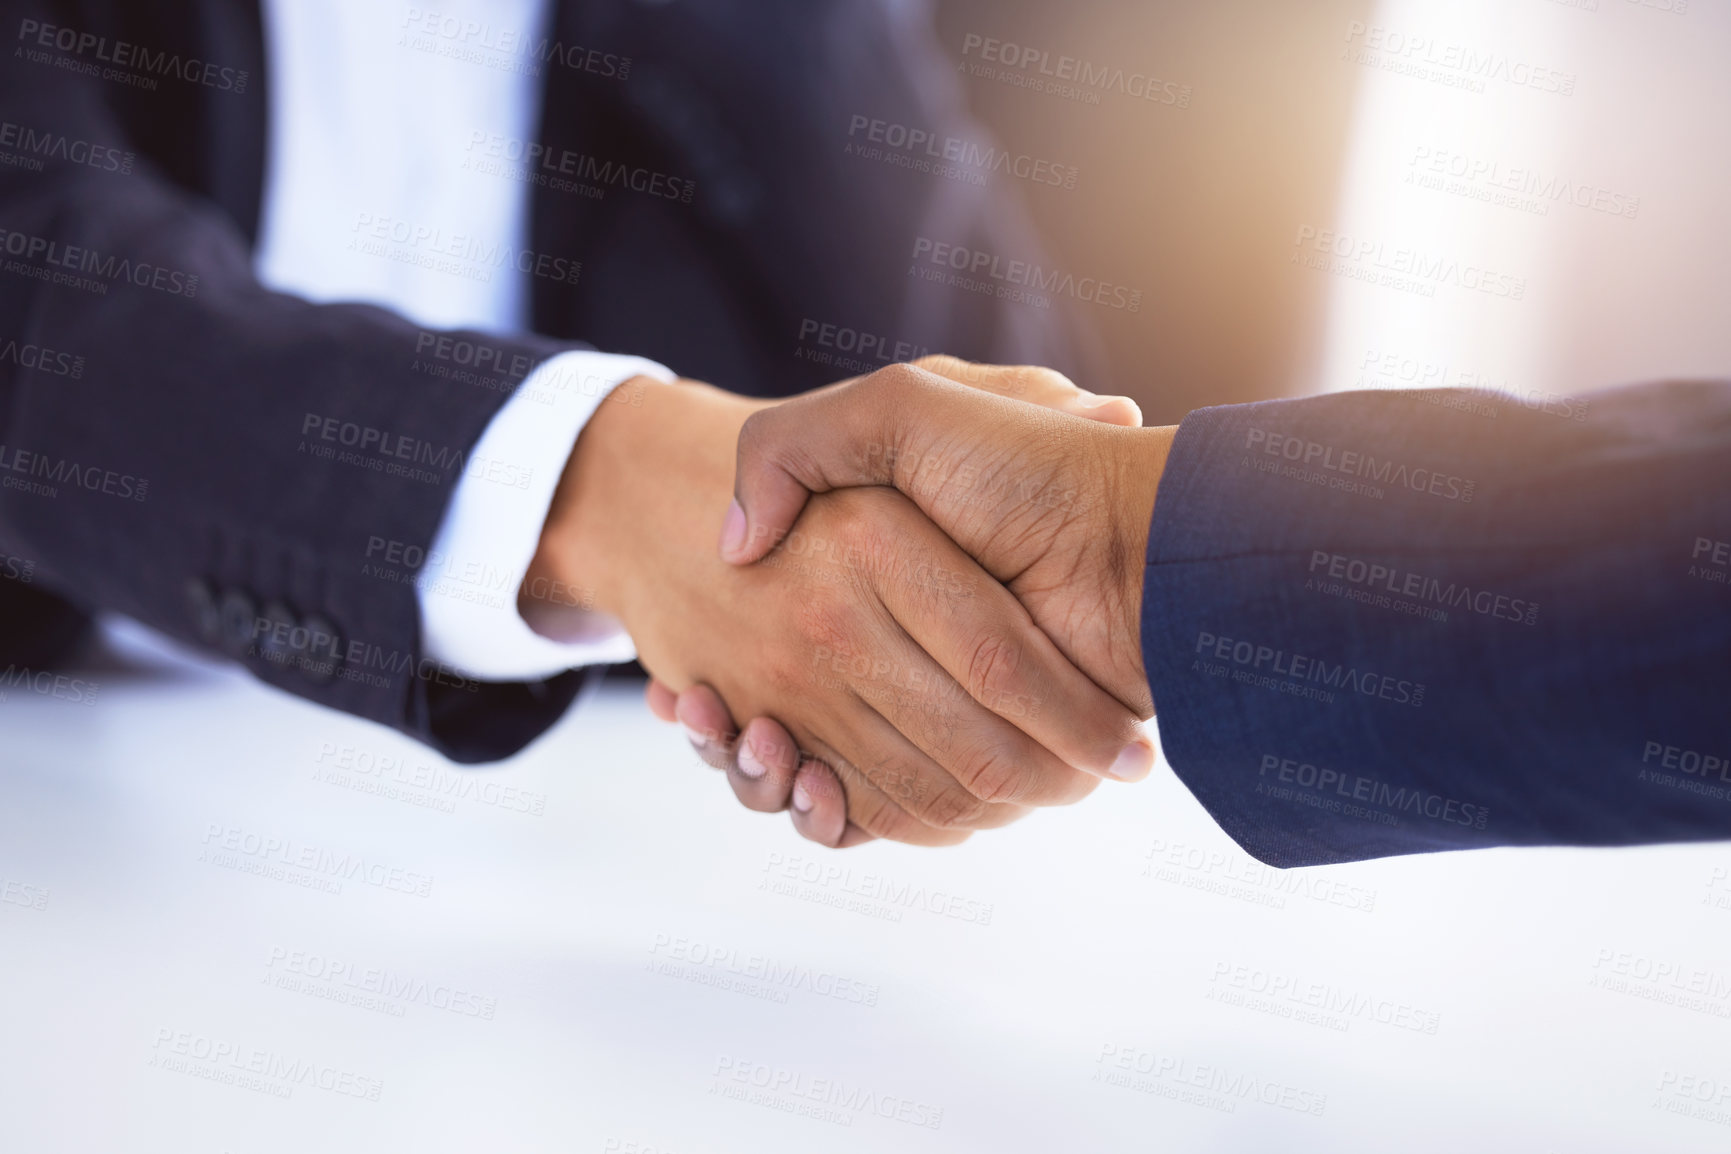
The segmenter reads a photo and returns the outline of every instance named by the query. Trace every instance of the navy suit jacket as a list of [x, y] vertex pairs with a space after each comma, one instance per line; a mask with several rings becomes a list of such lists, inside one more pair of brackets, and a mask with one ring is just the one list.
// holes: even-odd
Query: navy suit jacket
[[1731, 382], [1657, 383], [1540, 405], [1451, 391], [1353, 393], [1197, 410], [1182, 423], [1159, 488], [1147, 551], [1142, 622], [1143, 651], [1165, 755], [1179, 776], [1238, 844], [1267, 864], [1293, 866], [1492, 845], [1607, 845], [1731, 838]]
[[[279, 688], [405, 731], [463, 762], [506, 757], [549, 726], [579, 688], [576, 673], [528, 684], [478, 684], [424, 660], [414, 587], [363, 573], [370, 539], [425, 549], [436, 532], [463, 460], [517, 380], [549, 355], [584, 345], [654, 357], [680, 373], [753, 395], [789, 395], [857, 372], [798, 355], [808, 324], [843, 326], [922, 350], [1007, 362], [1065, 362], [1067, 343], [1056, 315], [910, 278], [910, 255], [919, 237], [1030, 259], [1038, 254], [1018, 204], [1004, 189], [952, 182], [846, 154], [850, 124], [863, 115], [956, 136], [973, 132], [945, 63], [908, 4], [851, 0], [558, 1], [542, 53], [539, 143], [629, 170], [676, 175], [696, 187], [690, 202], [611, 189], [595, 200], [540, 183], [531, 190], [529, 247], [578, 275], [529, 278], [533, 334], [481, 338], [511, 370], [461, 381], [421, 371], [429, 336], [393, 313], [358, 305], [317, 305], [265, 290], [252, 275], [264, 177], [269, 62], [255, 0], [7, 0], [0, 32], [0, 360], [0, 665], [17, 671], [50, 662], [81, 634], [89, 610], [114, 610], [237, 660]], [[416, 460], [430, 482], [317, 459], [299, 451], [309, 413], [436, 450]]]

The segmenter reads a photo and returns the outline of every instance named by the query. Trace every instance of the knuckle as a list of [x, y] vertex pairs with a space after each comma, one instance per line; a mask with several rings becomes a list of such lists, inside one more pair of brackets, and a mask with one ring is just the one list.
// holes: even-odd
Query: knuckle
[[1027, 775], [1015, 751], [1006, 744], [994, 743], [968, 760], [960, 771], [962, 776], [958, 778], [971, 795], [984, 804], [1017, 802], [1024, 795]]
[[866, 791], [859, 791], [862, 796], [856, 798], [849, 810], [849, 819], [875, 837], [900, 842], [919, 841], [923, 824], [887, 800]]
[[975, 642], [969, 655], [966, 670], [966, 684], [971, 697], [991, 707], [990, 703], [1007, 695], [1013, 696], [1018, 684], [1022, 661], [1022, 648], [1013, 640], [993, 630], [984, 634]]
[[932, 376], [936, 371], [912, 363], [895, 363], [876, 370], [865, 380], [875, 394], [883, 394], [883, 400], [894, 401], [907, 398], [930, 386]]
[[773, 430], [774, 408], [759, 409], [746, 417], [740, 429], [737, 440], [737, 454], [742, 461], [760, 458], [767, 451]]
[[974, 363], [949, 354], [937, 353], [925, 355], [911, 362], [916, 367], [924, 371], [955, 380], [968, 380], [977, 375], [982, 367]]
[[918, 815], [925, 823], [940, 829], [973, 828], [983, 820], [987, 813], [987, 803], [961, 788], [943, 788], [935, 791], [921, 803]]
[[1018, 365], [1007, 370], [1001, 390], [1016, 398], [1036, 402], [1048, 402], [1062, 399], [1078, 391], [1070, 379], [1056, 370], [1036, 365]]

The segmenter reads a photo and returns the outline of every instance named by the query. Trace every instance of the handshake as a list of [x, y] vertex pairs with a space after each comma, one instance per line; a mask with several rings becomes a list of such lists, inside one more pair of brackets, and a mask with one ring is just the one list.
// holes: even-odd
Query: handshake
[[[1079, 801], [1102, 777], [1134, 782], [1151, 772], [1155, 752], [1141, 725], [1153, 711], [1139, 640], [1144, 556], [1156, 490], [1176, 428], [1143, 429], [1133, 401], [1085, 393], [1055, 371], [926, 357], [777, 403], [754, 401], [693, 382], [630, 381], [631, 405], [604, 403], [584, 431], [557, 490], [525, 588], [583, 588], [589, 606], [623, 625], [653, 678], [647, 696], [657, 717], [682, 722], [703, 759], [723, 770], [742, 804], [765, 813], [789, 809], [802, 836], [835, 847], [882, 837], [922, 845], [952, 844], [1038, 807]], [[519, 609], [538, 631], [557, 637], [585, 628], [570, 608], [524, 598]]]

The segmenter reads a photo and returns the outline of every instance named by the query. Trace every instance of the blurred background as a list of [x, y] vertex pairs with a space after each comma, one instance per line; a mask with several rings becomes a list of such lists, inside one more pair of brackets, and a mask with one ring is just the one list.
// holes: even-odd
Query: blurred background
[[[1321, 0], [1297, 6], [1241, 0], [1139, 4], [1083, 0], [1057, 5], [998, 0], [938, 0], [935, 22], [974, 111], [1005, 146], [1077, 166], [1075, 189], [1028, 185], [1027, 200], [1058, 263], [1142, 289], [1141, 312], [1084, 309], [1095, 335], [1097, 386], [1136, 396], [1150, 421], [1175, 422], [1192, 407], [1344, 388], [1450, 384], [1560, 397], [1660, 376], [1723, 376], [1731, 359], [1731, 218], [1722, 209], [1731, 181], [1730, 83], [1731, 17], [1725, 5], [1672, 0], [1520, 0], [1515, 3]], [[1133, 98], [1108, 88], [1077, 99], [1004, 79], [1007, 70], [1031, 80], [1064, 56], [1177, 84], [1188, 104]], [[1035, 62], [984, 76], [965, 71], [985, 62], [968, 37], [995, 38]], [[1401, 265], [1457, 267], [1430, 288], [1365, 280]], [[1460, 287], [1473, 268], [1505, 277], [1506, 296]]]
[[940, 42], [959, 64], [983, 63], [980, 50], [962, 53], [970, 34], [1044, 52], [1052, 70], [1060, 55], [1178, 85], [1178, 103], [1138, 99], [1109, 87], [1087, 91], [1098, 104], [959, 73], [972, 109], [1002, 144], [1079, 168], [1075, 189], [1029, 186], [1028, 202], [1055, 262], [1142, 289], [1140, 313], [1088, 309], [1105, 390], [1136, 396], [1149, 422], [1173, 423], [1194, 407], [1277, 396], [1301, 389], [1319, 358], [1329, 285], [1285, 270], [1296, 221], [1330, 220], [1338, 197], [1361, 74], [1338, 60], [1343, 29], [1371, 12], [1369, 0], [1327, 0], [1299, 5], [1233, 0], [1208, 3], [1130, 3], [1090, 0], [1053, 4], [1014, 0], [940, 0], [935, 13]]
[[[1169, 772], [938, 853], [882, 843], [837, 855], [799, 841], [784, 821], [744, 813], [676, 730], [651, 720], [632, 682], [600, 685], [519, 758], [487, 769], [458, 768], [401, 736], [307, 704], [125, 622], [107, 621], [93, 707], [21, 692], [0, 706], [0, 1152], [590, 1151], [611, 1154], [851, 1151], [1411, 1151], [1724, 1152], [1731, 1137], [1731, 854], [1724, 845], [1440, 854], [1277, 873], [1240, 853]], [[1150, 422], [1174, 422], [1192, 407], [1343, 388], [1466, 387], [1572, 418], [1600, 387], [1670, 375], [1725, 376], [1731, 361], [1731, 4], [1698, 0], [1149, 0], [938, 0], [930, 15], [962, 96], [1001, 145], [1075, 169], [1074, 188], [1018, 182], [1056, 266], [1140, 291], [1137, 312], [1089, 306], [1085, 386], [1135, 395]], [[1071, 82], [1051, 92], [1039, 70], [1080, 67], [1156, 80], [1157, 99]]]

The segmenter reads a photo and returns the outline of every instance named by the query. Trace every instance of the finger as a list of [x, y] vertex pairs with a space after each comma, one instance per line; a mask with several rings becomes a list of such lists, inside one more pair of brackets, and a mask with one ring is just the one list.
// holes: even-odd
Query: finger
[[847, 795], [849, 817], [868, 831], [886, 839], [918, 844], [952, 844], [943, 834], [1005, 824], [1019, 814], [1021, 807], [977, 798], [865, 702], [859, 708], [839, 711], [826, 719], [824, 737], [805, 737], [803, 745], [833, 768]]
[[759, 812], [779, 812], [787, 807], [800, 761], [799, 751], [793, 739], [782, 725], [770, 718], [759, 717], [746, 724], [736, 748], [736, 755], [727, 769], [728, 779], [738, 800], [747, 808]]
[[719, 695], [707, 685], [697, 684], [678, 696], [676, 704], [676, 715], [694, 749], [702, 760], [714, 768], [727, 770], [733, 767], [734, 745], [738, 732], [731, 714]]
[[[796, 778], [804, 781], [811, 810], [794, 812], [794, 824], [801, 834], [832, 848], [860, 844], [880, 836], [848, 821], [848, 797], [835, 772], [822, 762], [800, 756], [791, 733], [770, 718], [754, 718], [736, 740], [732, 716], [716, 691], [700, 683], [677, 696], [678, 716], [700, 757], [711, 766], [725, 770], [738, 799], [750, 809], [770, 813], [789, 807]], [[966, 836], [928, 829], [903, 812], [858, 771], [854, 772], [855, 792], [868, 823], [876, 830], [895, 831], [914, 844], [956, 844]], [[761, 775], [750, 772], [754, 761], [766, 768]]]
[[828, 765], [841, 785], [848, 821], [867, 836], [921, 846], [953, 845], [965, 841], [971, 830], [938, 828], [915, 817], [908, 807], [923, 791], [917, 780], [903, 769], [879, 772], [883, 782], [898, 795], [893, 799], [873, 776], [865, 772], [823, 739], [807, 736], [804, 743], [814, 757]]
[[[942, 829], [976, 830], [1002, 827], [1026, 815], [1028, 808], [1018, 803], [980, 799], [930, 758], [896, 725], [874, 711], [866, 721], [871, 747], [890, 750], [883, 772], [871, 777], [892, 801], [923, 823]], [[943, 783], [935, 791], [926, 788], [932, 780]]]
[[[968, 562], [958, 555], [957, 559], [911, 566], [879, 583], [878, 597], [886, 607], [871, 651], [835, 652], [815, 667], [819, 677], [843, 677], [853, 693], [972, 796], [982, 801], [1029, 805], [1069, 804], [1091, 793], [1099, 779], [1069, 765], [1017, 726], [1045, 710], [1044, 689], [1016, 693], [1008, 674], [983, 673], [984, 696], [977, 700], [925, 647], [957, 644], [975, 635], [956, 618], [986, 619], [980, 630], [1013, 629], [1026, 612], [1003, 587], [983, 573], [961, 604], [947, 603], [952, 594], [947, 582], [963, 583], [961, 573], [947, 573], [942, 591], [912, 590], [916, 574]], [[1103, 710], [1106, 723], [1123, 708], [1083, 677], [1076, 708]], [[972, 653], [957, 651], [955, 664], [972, 659]], [[1055, 666], [1069, 669], [1069, 662], [1057, 654]], [[1045, 640], [1036, 628], [1030, 638]]]
[[646, 687], [646, 702], [653, 715], [663, 722], [677, 722], [677, 695], [670, 687], [652, 677]]
[[1096, 394], [1077, 386], [1063, 373], [1041, 366], [1023, 365], [1003, 366], [970, 362], [944, 354], [932, 354], [911, 362], [920, 368], [964, 385], [1103, 423], [1127, 427], [1141, 427], [1143, 415], [1135, 401], [1126, 396]]
[[794, 828], [806, 839], [831, 847], [839, 847], [849, 824], [847, 818], [847, 799], [838, 779], [828, 765], [814, 759], [806, 759], [799, 767], [791, 789], [790, 812]]
[[[886, 519], [880, 504], [855, 515], [873, 519], [859, 531], [881, 533], [886, 562], [874, 571], [874, 592], [908, 639], [899, 656], [911, 675], [933, 661], [945, 675], [939, 683], [963, 690], [952, 705], [959, 747], [948, 759], [930, 746], [930, 719], [900, 710], [891, 718], [944, 762], [972, 794], [986, 800], [1045, 805], [1074, 802], [1092, 789], [1082, 774], [1132, 781], [1146, 777], [1154, 765], [1153, 748], [1134, 713], [1072, 664], [1011, 593], [963, 552], [937, 526], [918, 514]], [[987, 709], [1006, 724], [986, 725]]]

